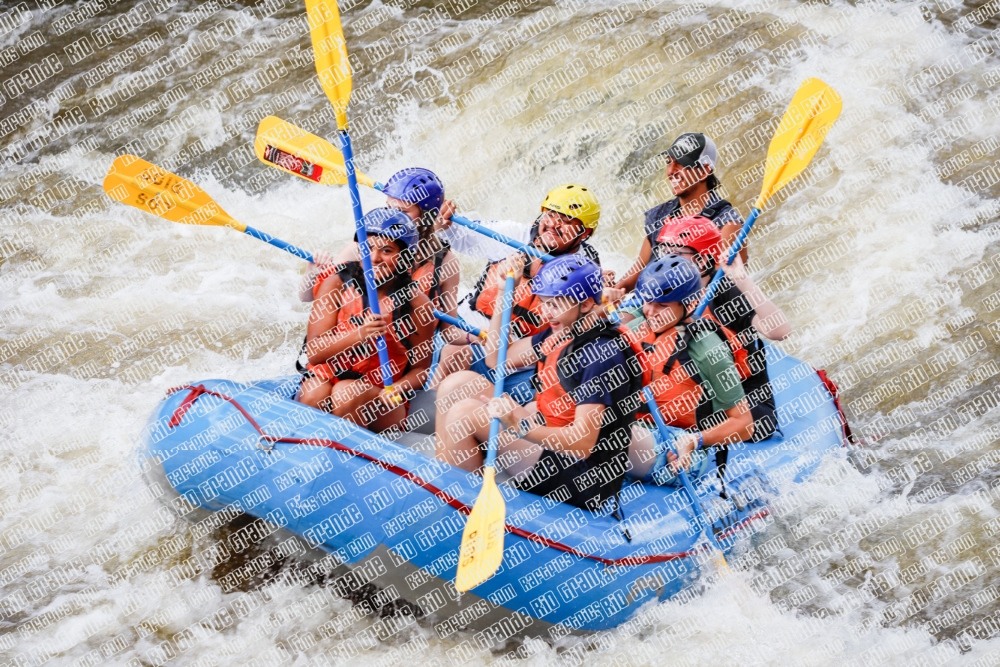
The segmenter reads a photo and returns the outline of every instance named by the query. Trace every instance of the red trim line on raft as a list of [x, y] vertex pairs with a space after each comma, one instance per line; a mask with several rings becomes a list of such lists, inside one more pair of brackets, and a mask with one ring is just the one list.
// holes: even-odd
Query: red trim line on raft
[[[373, 463], [429, 492], [447, 505], [468, 516], [473, 508], [409, 471], [368, 454], [351, 448], [336, 441], [314, 438], [310, 439], [278, 437], [267, 434], [241, 404], [231, 397], [208, 389], [202, 385], [176, 387], [167, 391], [168, 395], [187, 389], [189, 393], [174, 412], [169, 423], [171, 428], [179, 425], [187, 411], [200, 396], [206, 394], [225, 400], [234, 406], [260, 435], [261, 439], [274, 443], [283, 443], [321, 446], [340, 451]], [[709, 547], [705, 546], [690, 551], [610, 559], [582, 552], [574, 548], [538, 534], [506, 523], [505, 530], [512, 534], [573, 555], [598, 562], [608, 567], [621, 567], [654, 564], [688, 557]], [[735, 524], [720, 534], [720, 538], [727, 537], [754, 520], [761, 519], [768, 514], [766, 509]]]
[[813, 369], [831, 396], [839, 415], [845, 440], [845, 444], [858, 442], [853, 433], [849, 425], [840, 401], [839, 394], [839, 388], [828, 375], [824, 369]]

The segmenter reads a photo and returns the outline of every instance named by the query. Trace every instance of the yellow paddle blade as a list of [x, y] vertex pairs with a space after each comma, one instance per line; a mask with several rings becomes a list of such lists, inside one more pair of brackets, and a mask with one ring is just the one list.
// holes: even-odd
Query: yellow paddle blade
[[825, 138], [834, 121], [839, 117], [842, 107], [842, 100], [839, 94], [826, 83], [818, 79], [813, 78], [805, 81], [797, 91], [776, 130], [768, 149], [763, 189], [755, 206], [762, 209], [770, 197], [805, 169]]
[[229, 227], [241, 232], [245, 231], [246, 226], [234, 220], [203, 190], [192, 182], [133, 155], [123, 155], [114, 160], [103, 183], [104, 190], [111, 198], [139, 209], [177, 223]]
[[338, 7], [336, 0], [305, 0], [317, 72], [325, 92], [334, 108], [338, 129], [343, 130], [347, 129], [347, 116], [346, 111], [352, 91], [351, 70]]
[[[304, 179], [326, 185], [342, 185], [347, 183], [346, 168], [342, 153], [329, 142], [293, 124], [272, 115], [263, 119], [259, 125], [254, 146], [255, 153], [261, 162]], [[356, 176], [359, 183], [367, 187], [374, 187], [374, 180], [361, 172], [356, 171]]]
[[307, 180], [327, 185], [342, 185], [347, 183], [346, 168], [342, 154], [330, 143], [292, 124], [273, 116], [268, 116], [260, 122], [254, 144], [255, 153], [260, 161]]
[[731, 572], [729, 568], [723, 553], [721, 550], [716, 549], [714, 560], [717, 568], [720, 572], [726, 575], [731, 574]]
[[464, 592], [472, 589], [489, 579], [496, 571], [502, 562], [503, 552], [505, 513], [505, 502], [496, 484], [494, 468], [488, 467], [484, 469], [483, 486], [465, 526], [461, 542], [455, 586], [458, 591]]

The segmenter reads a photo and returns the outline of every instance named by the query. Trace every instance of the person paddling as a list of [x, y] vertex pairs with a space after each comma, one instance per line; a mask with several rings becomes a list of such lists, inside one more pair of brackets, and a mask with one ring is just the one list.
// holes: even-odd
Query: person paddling
[[[300, 367], [303, 379], [297, 400], [379, 432], [394, 426], [401, 427], [407, 415], [407, 405], [399, 396], [407, 397], [422, 386], [431, 362], [434, 321], [430, 316], [431, 302], [412, 279], [410, 272], [412, 253], [418, 246], [418, 234], [410, 217], [395, 209], [386, 207], [372, 210], [363, 219], [378, 293], [381, 315], [375, 315], [368, 309], [365, 283], [360, 263], [350, 262], [338, 266], [338, 271], [323, 281], [314, 300]], [[384, 388], [376, 342], [379, 336], [384, 336], [394, 381], [392, 390]]]
[[[592, 190], [579, 184], [565, 184], [551, 190], [541, 204], [541, 213], [531, 226], [507, 224], [501, 231], [509, 236], [555, 256], [578, 254], [599, 264], [599, 254], [588, 242], [597, 229], [600, 215], [600, 205]], [[478, 280], [474, 289], [459, 305], [459, 314], [466, 320], [482, 328], [486, 327], [490, 318], [494, 315], [497, 296], [502, 293], [506, 276], [505, 259], [512, 253], [509, 247], [487, 239], [465, 228], [451, 225], [450, 219], [455, 210], [453, 203], [445, 202], [437, 222], [440, 232], [459, 253], [486, 258], [489, 262]], [[463, 373], [460, 378], [453, 375], [467, 368], [491, 383], [494, 379], [492, 371], [485, 362], [486, 351], [471, 335], [445, 348], [434, 381], [438, 388], [438, 402], [468, 384], [471, 376]], [[512, 338], [517, 339], [538, 333], [544, 327], [539, 298], [531, 292], [528, 281], [540, 271], [542, 261], [534, 258], [523, 272], [519, 272], [512, 317]], [[521, 403], [528, 402], [533, 394], [530, 381], [534, 369], [520, 369], [506, 379], [510, 392]], [[482, 382], [476, 382], [475, 390], [481, 389]]]
[[[774, 398], [768, 375], [765, 349], [761, 336], [774, 340], [784, 340], [791, 332], [791, 327], [783, 312], [762, 292], [746, 271], [741, 259], [737, 256], [732, 264], [724, 267], [725, 274], [706, 311], [706, 315], [717, 322], [731, 344], [742, 380], [743, 389], [748, 399], [756, 426], [753, 441], [759, 441], [770, 436], [777, 427]], [[664, 226], [659, 237], [664, 251], [684, 256], [694, 262], [700, 270], [702, 284], [708, 286], [719, 264], [724, 264], [723, 240], [716, 226], [705, 218], [697, 216], [670, 221]]]
[[[644, 227], [645, 237], [640, 248], [638, 259], [614, 287], [628, 291], [633, 289], [638, 275], [649, 262], [669, 252], [663, 249], [658, 238], [663, 226], [673, 219], [698, 215], [710, 219], [720, 230], [727, 245], [731, 243], [742, 226], [743, 220], [734, 207], [717, 193], [720, 184], [717, 174], [718, 152], [714, 142], [704, 134], [687, 132], [677, 137], [668, 150], [660, 154], [666, 158], [666, 176], [675, 197], [646, 211]], [[740, 256], [746, 261], [745, 244]]]
[[[484, 464], [480, 445], [488, 439], [490, 418], [499, 418], [505, 428], [500, 437], [498, 465], [512, 476], [512, 484], [522, 490], [541, 495], [555, 493], [561, 501], [595, 511], [619, 491], [628, 467], [628, 444], [636, 410], [620, 410], [639, 391], [642, 380], [622, 371], [637, 367], [642, 350], [605, 318], [598, 304], [602, 297], [603, 281], [601, 268], [593, 261], [575, 254], [560, 256], [542, 266], [532, 282], [532, 294], [538, 298], [546, 326], [541, 332], [511, 342], [507, 357], [515, 366], [536, 363], [539, 391], [535, 400], [522, 408], [508, 393], [498, 399], [491, 399], [492, 389], [456, 403], [437, 426], [437, 458], [468, 471], [476, 471]], [[496, 341], [500, 330], [501, 292], [490, 325], [490, 341]], [[505, 268], [517, 271], [520, 258], [513, 257]], [[492, 350], [486, 361], [495, 365], [497, 354]]]
[[690, 431], [673, 442], [679, 459], [670, 454], [669, 469], [667, 448], [658, 446], [655, 425], [641, 421], [632, 427], [632, 442], [629, 448], [631, 475], [648, 482], [665, 483], [678, 468], [690, 468], [694, 452], [753, 438], [755, 426], [731, 350], [719, 325], [711, 319], [690, 320], [703, 289], [699, 268], [692, 261], [679, 255], [670, 254], [649, 264], [639, 275], [635, 292], [643, 301], [644, 320], [636, 320], [636, 333], [642, 340], [651, 377], [651, 387], [659, 410], [666, 424]]
[[[403, 212], [413, 220], [419, 235], [419, 243], [413, 253], [412, 277], [422, 291], [431, 301], [436, 309], [453, 316], [457, 313], [457, 299], [460, 277], [460, 268], [457, 256], [435, 230], [434, 226], [440, 211], [446, 203], [443, 183], [434, 172], [423, 168], [407, 168], [394, 173], [386, 183], [382, 191], [387, 195], [387, 206]], [[307, 275], [300, 288], [300, 301], [309, 302], [314, 299], [324, 280], [337, 272], [337, 267], [343, 263], [360, 261], [356, 243], [350, 243], [334, 259], [325, 254], [319, 256], [315, 269]], [[453, 326], [441, 326], [447, 340], [464, 339], [466, 334]]]

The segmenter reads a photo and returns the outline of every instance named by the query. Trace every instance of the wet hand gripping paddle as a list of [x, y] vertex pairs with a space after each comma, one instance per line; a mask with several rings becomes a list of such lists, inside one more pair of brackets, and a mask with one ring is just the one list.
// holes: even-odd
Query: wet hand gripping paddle
[[209, 226], [228, 227], [270, 244], [307, 261], [313, 262], [313, 254], [235, 220], [224, 211], [221, 206], [202, 189], [190, 181], [133, 155], [124, 155], [115, 159], [103, 183], [103, 189], [112, 199], [176, 223]]
[[[711, 529], [711, 522], [704, 508], [700, 502], [688, 475], [684, 469], [678, 469], [677, 473], [682, 485], [689, 497], [694, 513], [701, 524], [703, 536], [715, 552], [714, 557], [718, 568], [723, 572], [728, 571], [728, 566], [725, 559], [722, 548]], [[664, 444], [674, 456], [678, 458], [678, 453], [673, 444], [674, 436], [670, 433], [657, 405], [651, 389], [647, 385], [642, 391], [644, 399], [653, 418]]]
[[[348, 183], [344, 154], [327, 141], [293, 124], [270, 115], [260, 122], [254, 145], [255, 153], [260, 161], [268, 165], [307, 180], [325, 185], [343, 185]], [[455, 223], [544, 261], [552, 260], [552, 256], [533, 247], [506, 236], [460, 215], [453, 215], [451, 219]], [[357, 183], [383, 192], [384, 185], [359, 171], [355, 171]]]
[[[466, 592], [486, 581], [494, 574], [502, 562], [505, 518], [505, 502], [497, 486], [495, 478], [495, 465], [501, 421], [495, 417], [491, 422], [483, 476], [483, 485], [466, 523], [461, 541], [455, 586], [458, 591]], [[494, 398], [502, 398], [504, 391], [514, 286], [515, 281], [513, 272], [509, 272], [505, 283], [498, 355], [495, 376]]]
[[[842, 98], [833, 88], [819, 79], [811, 78], [803, 82], [791, 101], [769, 145], [765, 166], [765, 173], [761, 193], [729, 250], [725, 265], [731, 265], [746, 239], [768, 199], [807, 167], [842, 110]], [[724, 269], [720, 265], [692, 317], [701, 317], [716, 292], [724, 274]]]

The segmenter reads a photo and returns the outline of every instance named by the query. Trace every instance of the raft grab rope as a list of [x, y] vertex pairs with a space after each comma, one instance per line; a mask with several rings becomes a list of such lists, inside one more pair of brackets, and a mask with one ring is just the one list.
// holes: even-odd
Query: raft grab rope
[[[247, 410], [240, 403], [230, 396], [208, 389], [202, 385], [188, 385], [168, 389], [168, 395], [185, 390], [189, 392], [175, 410], [169, 423], [170, 428], [178, 426], [186, 413], [200, 396], [209, 395], [222, 399], [233, 405], [259, 434], [261, 440], [274, 444], [279, 443], [322, 446], [371, 462], [427, 491], [449, 506], [467, 516], [471, 513], [472, 507], [405, 469], [335, 441], [317, 438], [291, 438], [274, 436], [266, 433]], [[610, 559], [582, 552], [570, 546], [516, 526], [505, 524], [505, 530], [514, 535], [581, 558], [595, 561], [609, 567], [628, 567], [666, 562], [692, 556], [708, 547], [704, 546], [688, 551], [661, 554], [632, 556], [615, 559]], [[723, 539], [734, 534], [752, 521], [762, 519], [770, 513], [766, 508], [719, 532], [719, 538]]]

